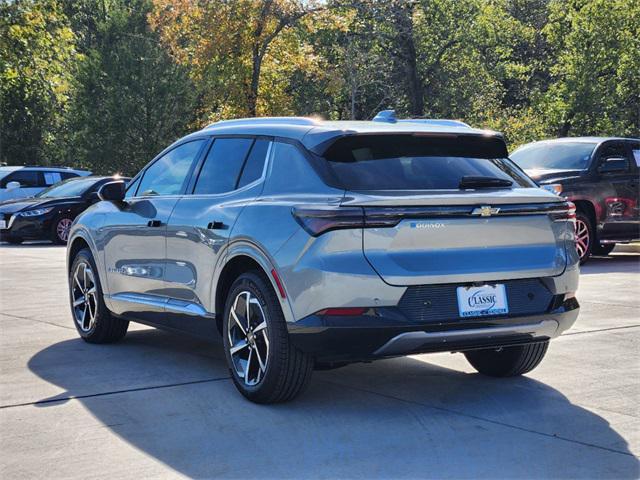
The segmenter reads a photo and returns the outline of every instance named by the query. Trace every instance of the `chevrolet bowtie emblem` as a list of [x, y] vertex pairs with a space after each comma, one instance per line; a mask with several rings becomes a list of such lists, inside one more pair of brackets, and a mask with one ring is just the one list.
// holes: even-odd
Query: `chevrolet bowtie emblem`
[[488, 217], [496, 214], [500, 212], [500, 208], [493, 207], [489, 206], [482, 206], [476, 208], [472, 211], [472, 215], [479, 215], [483, 217]]

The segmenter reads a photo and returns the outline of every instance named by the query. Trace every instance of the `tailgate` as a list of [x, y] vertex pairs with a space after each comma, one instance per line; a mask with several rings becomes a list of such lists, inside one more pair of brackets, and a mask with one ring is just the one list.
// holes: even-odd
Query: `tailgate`
[[392, 204], [402, 200], [396, 198], [386, 206], [378, 197], [365, 202], [359, 194], [360, 202], [353, 198], [345, 203], [362, 206], [365, 213], [365, 227], [363, 231], [363, 249], [365, 257], [385, 282], [394, 285], [416, 285], [501, 280], [555, 276], [563, 273], [567, 262], [565, 242], [570, 236], [567, 229], [573, 227], [570, 222], [558, 221], [554, 213], [562, 209], [563, 201], [541, 202], [518, 198], [519, 203], [508, 203], [510, 194], [504, 198], [482, 199], [481, 203], [468, 197], [461, 201], [459, 197], [454, 205], [433, 205], [433, 198], [424, 198], [421, 203], [414, 196], [412, 206], [402, 207]]

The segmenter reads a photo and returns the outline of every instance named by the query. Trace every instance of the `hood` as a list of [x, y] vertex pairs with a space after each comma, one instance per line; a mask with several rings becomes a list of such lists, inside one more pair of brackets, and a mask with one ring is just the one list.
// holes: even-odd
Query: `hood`
[[539, 184], [545, 184], [561, 182], [571, 179], [579, 178], [586, 171], [574, 169], [572, 170], [558, 169], [525, 169], [526, 173]]
[[0, 213], [8, 214], [19, 212], [24, 210], [48, 206], [54, 206], [75, 201], [77, 201], [76, 197], [68, 198], [41, 198], [32, 197], [28, 198], [17, 199], [0, 202]]

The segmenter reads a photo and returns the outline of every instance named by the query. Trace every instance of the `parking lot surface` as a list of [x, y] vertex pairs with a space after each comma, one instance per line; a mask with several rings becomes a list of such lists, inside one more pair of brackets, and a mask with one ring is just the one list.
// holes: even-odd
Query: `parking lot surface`
[[628, 252], [591, 260], [583, 269], [578, 297], [583, 309], [575, 328], [552, 343], [543, 364], [527, 376], [513, 379], [491, 379], [476, 374], [460, 354], [419, 355], [315, 373], [309, 390], [295, 402], [273, 406], [251, 405], [237, 393], [230, 380], [220, 345], [133, 325], [123, 342], [112, 345], [87, 345], [77, 336], [68, 309], [64, 248], [42, 245], [0, 246], [0, 478], [146, 478], [150, 477], [291, 478], [639, 478], [640, 438], [640, 255]]

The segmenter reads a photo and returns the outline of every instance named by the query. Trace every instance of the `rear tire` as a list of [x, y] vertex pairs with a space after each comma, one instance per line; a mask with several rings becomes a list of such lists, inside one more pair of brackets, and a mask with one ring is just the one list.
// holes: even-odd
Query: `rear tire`
[[252, 271], [239, 276], [232, 285], [227, 297], [223, 322], [223, 337], [225, 354], [233, 382], [242, 395], [253, 402], [266, 404], [288, 401], [302, 393], [310, 380], [313, 367], [313, 360], [290, 343], [287, 327], [277, 296], [267, 279], [260, 272]]
[[70, 305], [75, 327], [82, 339], [89, 343], [94, 343], [98, 344], [111, 343], [121, 340], [126, 334], [129, 322], [113, 316], [104, 303], [103, 294], [96, 266], [90, 250], [85, 248], [79, 251], [74, 258], [69, 274]]
[[497, 377], [508, 377], [521, 375], [529, 372], [538, 366], [544, 357], [548, 348], [549, 341], [534, 343], [519, 346], [505, 347], [498, 349], [487, 349], [465, 352], [465, 356], [469, 362], [478, 372], [488, 376]]
[[594, 245], [592, 251], [594, 255], [606, 256], [610, 254], [612, 252], [616, 245], [615, 243], [599, 244]]

